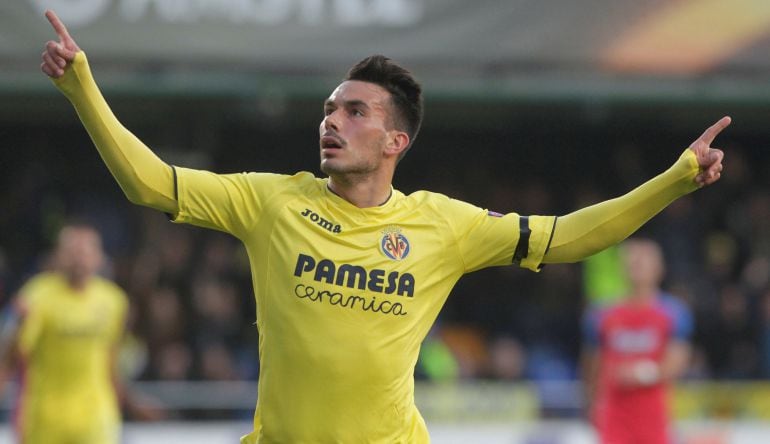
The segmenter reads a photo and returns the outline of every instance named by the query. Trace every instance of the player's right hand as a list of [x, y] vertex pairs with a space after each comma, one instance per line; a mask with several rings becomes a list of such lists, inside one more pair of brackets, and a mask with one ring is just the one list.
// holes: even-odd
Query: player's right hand
[[55, 13], [51, 10], [46, 10], [45, 15], [58, 36], [59, 42], [51, 40], [46, 43], [45, 48], [42, 54], [42, 62], [40, 66], [41, 70], [47, 75], [52, 78], [58, 78], [62, 76], [66, 68], [74, 59], [76, 54], [80, 49], [68, 32], [64, 25]]
[[732, 122], [730, 116], [725, 116], [709, 128], [697, 139], [688, 147], [695, 153], [700, 169], [699, 173], [695, 178], [696, 183], [700, 186], [710, 185], [720, 179], [723, 168], [722, 161], [725, 153], [719, 149], [710, 147], [718, 134]]

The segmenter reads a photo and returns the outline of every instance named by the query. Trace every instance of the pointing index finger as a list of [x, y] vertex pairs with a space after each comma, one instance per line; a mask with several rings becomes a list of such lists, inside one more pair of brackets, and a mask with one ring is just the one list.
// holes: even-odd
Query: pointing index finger
[[713, 125], [705, 130], [705, 132], [700, 136], [699, 141], [706, 143], [707, 146], [710, 146], [713, 141], [720, 132], [728, 126], [729, 126], [731, 122], [731, 118], [729, 116], [725, 116]]
[[46, 10], [45, 15], [48, 20], [51, 24], [57, 34], [59, 38], [62, 43], [72, 41], [72, 39], [69, 34], [65, 26], [58, 17], [53, 10]]

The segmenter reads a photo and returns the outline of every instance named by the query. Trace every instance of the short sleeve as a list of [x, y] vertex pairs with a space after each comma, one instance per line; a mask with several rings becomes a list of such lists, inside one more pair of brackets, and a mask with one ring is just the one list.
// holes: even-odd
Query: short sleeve
[[15, 308], [19, 321], [19, 327], [17, 339], [17, 345], [20, 353], [25, 357], [33, 353], [43, 333], [45, 321], [44, 307], [35, 301], [38, 299], [34, 297], [23, 288], [20, 292], [20, 295], [15, 303]]
[[694, 320], [690, 309], [681, 301], [674, 296], [665, 293], [661, 298], [664, 310], [671, 319], [672, 328], [671, 335], [673, 339], [688, 341], [691, 337], [694, 330]]
[[601, 340], [600, 327], [602, 318], [605, 310], [597, 306], [591, 306], [586, 311], [582, 319], [581, 326], [583, 341], [586, 345], [593, 347], [599, 347]]
[[464, 202], [449, 199], [445, 213], [453, 226], [466, 272], [477, 270], [485, 267], [516, 264], [537, 272], [550, 241], [555, 220], [554, 216], [523, 216], [513, 213], [503, 215], [485, 210]]
[[230, 233], [240, 238], [257, 223], [266, 200], [286, 183], [290, 176], [267, 173], [218, 174], [206, 171], [174, 167], [176, 187], [176, 194], [179, 210], [172, 220], [179, 223], [186, 223]]

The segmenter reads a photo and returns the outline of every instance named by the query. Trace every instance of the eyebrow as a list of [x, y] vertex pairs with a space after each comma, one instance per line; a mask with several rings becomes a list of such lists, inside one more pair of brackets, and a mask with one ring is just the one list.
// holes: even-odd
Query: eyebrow
[[[355, 107], [359, 106], [367, 108], [371, 108], [365, 101], [358, 99], [354, 99], [352, 100], [348, 100], [342, 103], [344, 107]], [[324, 107], [337, 106], [335, 102], [329, 99], [324, 102]]]

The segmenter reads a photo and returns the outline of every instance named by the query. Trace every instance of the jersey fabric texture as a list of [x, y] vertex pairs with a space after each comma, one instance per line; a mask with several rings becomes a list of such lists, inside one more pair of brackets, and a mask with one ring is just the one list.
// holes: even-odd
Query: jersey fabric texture
[[111, 359], [113, 348], [122, 335], [127, 307], [127, 297], [118, 286], [102, 278], [92, 278], [82, 290], [72, 289], [63, 275], [55, 273], [44, 273], [32, 278], [20, 290], [19, 310], [22, 319], [19, 330], [18, 343], [23, 362], [22, 386], [17, 412], [17, 430], [24, 444], [52, 444], [63, 443], [106, 444], [118, 442], [120, 419], [118, 405], [112, 380]]
[[[304, 172], [292, 176], [264, 173], [222, 175], [176, 167], [179, 209], [175, 220], [232, 233], [244, 242], [250, 259], [256, 299], [261, 365], [253, 432], [242, 438], [242, 443], [429, 443], [427, 429], [413, 402], [413, 371], [421, 344], [456, 281], [465, 273], [489, 266], [512, 264], [517, 248], [521, 266], [537, 270], [548, 245], [555, 217], [499, 215], [439, 194], [419, 192], [406, 196], [395, 189], [386, 204], [362, 210], [334, 194], [327, 188], [327, 181]], [[519, 246], [520, 231], [528, 242]]]
[[586, 339], [598, 349], [601, 357], [596, 398], [593, 415], [602, 442], [622, 444], [668, 444], [673, 441], [669, 428], [668, 387], [663, 381], [650, 386], [629, 388], [618, 385], [613, 377], [619, 366], [643, 360], [650, 360], [658, 364], [662, 362], [668, 344], [673, 340], [688, 340], [692, 333], [693, 325], [692, 315], [686, 306], [673, 296], [663, 293], [652, 304], [641, 306], [623, 302], [596, 311], [588, 317]]
[[[418, 345], [456, 279], [464, 272], [511, 261], [535, 270], [547, 252], [547, 263], [576, 262], [623, 240], [672, 201], [699, 188], [694, 180], [701, 167], [692, 149], [686, 149], [674, 166], [624, 195], [560, 217], [554, 230], [555, 218], [507, 216], [498, 218], [476, 207], [425, 192], [405, 196], [397, 192], [379, 209], [359, 209], [328, 192], [324, 182], [305, 173], [294, 176], [255, 174], [220, 176], [192, 170], [172, 169], [117, 120], [101, 94], [91, 74], [85, 54], [80, 51], [61, 77], [52, 81], [72, 103], [103, 160], [130, 201], [176, 215], [176, 220], [230, 232], [243, 240], [250, 255], [257, 300], [263, 370], [254, 431], [245, 442], [420, 442], [428, 439], [411, 399], [411, 370]], [[286, 299], [286, 292], [307, 305], [294, 305]], [[363, 402], [366, 395], [377, 401]]]

